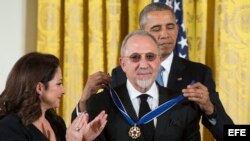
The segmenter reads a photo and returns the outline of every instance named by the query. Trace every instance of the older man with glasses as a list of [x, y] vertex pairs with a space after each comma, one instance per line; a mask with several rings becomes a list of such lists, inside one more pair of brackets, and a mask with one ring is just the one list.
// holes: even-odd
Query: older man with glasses
[[86, 110], [92, 120], [101, 110], [105, 110], [108, 115], [106, 127], [96, 140], [121, 141], [139, 140], [150, 141], [165, 141], [166, 139], [172, 141], [184, 141], [200, 140], [199, 125], [199, 118], [197, 118], [199, 114], [196, 109], [193, 109], [193, 103], [174, 91], [163, 87], [155, 82], [160, 66], [161, 60], [160, 51], [154, 37], [146, 31], [138, 30], [127, 35], [123, 41], [120, 54], [120, 64], [127, 77], [126, 83], [114, 88], [109, 87], [109, 91], [105, 91], [90, 97], [86, 104]]

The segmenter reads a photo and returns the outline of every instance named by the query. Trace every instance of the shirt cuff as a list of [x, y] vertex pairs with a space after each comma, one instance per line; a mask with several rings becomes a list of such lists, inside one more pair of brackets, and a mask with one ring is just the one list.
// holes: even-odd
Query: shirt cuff
[[209, 121], [213, 126], [216, 125], [216, 120], [217, 122], [216, 118], [211, 118], [213, 119], [208, 119]]
[[77, 104], [75, 110], [76, 108], [76, 115], [78, 116], [82, 114], [82, 113], [86, 113], [86, 111], [82, 112], [79, 111], [79, 103]]
[[216, 125], [216, 123], [217, 119], [216, 121], [217, 111], [215, 105], [214, 107], [214, 112], [210, 115], [205, 115], [206, 117], [212, 125]]

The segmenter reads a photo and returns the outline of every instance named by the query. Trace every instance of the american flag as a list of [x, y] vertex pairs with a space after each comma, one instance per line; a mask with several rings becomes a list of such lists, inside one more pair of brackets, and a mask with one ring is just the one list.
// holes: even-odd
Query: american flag
[[179, 31], [177, 39], [177, 43], [175, 49], [175, 53], [179, 55], [180, 57], [188, 59], [188, 47], [186, 35], [185, 28], [183, 21], [183, 15], [182, 0], [153, 0], [153, 2], [159, 2], [164, 3], [168, 5], [173, 8], [176, 15], [177, 20], [177, 24], [180, 26]]

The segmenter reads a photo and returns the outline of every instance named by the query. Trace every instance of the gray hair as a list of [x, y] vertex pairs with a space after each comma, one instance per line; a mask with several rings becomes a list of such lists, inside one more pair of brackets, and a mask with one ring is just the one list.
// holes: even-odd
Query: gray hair
[[146, 36], [151, 38], [157, 46], [158, 52], [159, 50], [158, 45], [156, 40], [155, 37], [146, 31], [142, 30], [136, 30], [132, 32], [127, 35], [123, 40], [122, 45], [120, 51], [120, 56], [123, 57], [125, 53], [126, 47], [125, 49], [126, 42], [127, 44], [128, 39], [136, 35]]
[[169, 6], [165, 4], [161, 3], [157, 2], [159, 3], [151, 3], [149, 4], [145, 7], [144, 8], [140, 13], [139, 18], [139, 24], [141, 29], [144, 29], [144, 26], [146, 22], [146, 18], [147, 14], [153, 11], [170, 11], [175, 19], [176, 19], [175, 13], [174, 13], [173, 9]]

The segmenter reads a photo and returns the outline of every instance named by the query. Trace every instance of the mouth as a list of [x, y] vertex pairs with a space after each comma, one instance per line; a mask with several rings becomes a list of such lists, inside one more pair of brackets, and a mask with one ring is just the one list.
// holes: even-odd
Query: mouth
[[148, 75], [152, 73], [149, 72], [139, 72], [138, 75]]
[[159, 44], [159, 47], [171, 46], [173, 44], [170, 42], [167, 42]]
[[137, 72], [138, 75], [151, 75], [152, 74], [151, 69], [147, 68], [149, 69], [139, 69]]
[[140, 72], [136, 75], [138, 75], [138, 78], [144, 80], [142, 79], [147, 79], [152, 77], [152, 73], [149, 72], [145, 73], [146, 72], [142, 73]]

